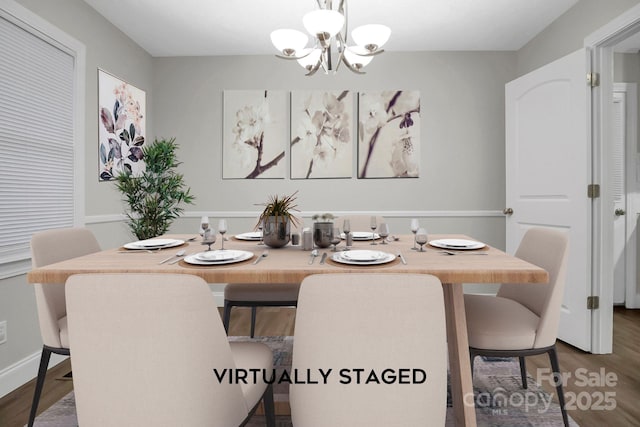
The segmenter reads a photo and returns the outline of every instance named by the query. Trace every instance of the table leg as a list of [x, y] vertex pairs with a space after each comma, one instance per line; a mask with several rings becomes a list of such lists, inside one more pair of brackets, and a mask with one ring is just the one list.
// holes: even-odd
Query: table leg
[[463, 284], [447, 284], [443, 284], [443, 288], [445, 300], [445, 307], [447, 326], [447, 334], [452, 398], [455, 426], [476, 426], [476, 417], [474, 403], [472, 378], [471, 373], [465, 310], [464, 305]]

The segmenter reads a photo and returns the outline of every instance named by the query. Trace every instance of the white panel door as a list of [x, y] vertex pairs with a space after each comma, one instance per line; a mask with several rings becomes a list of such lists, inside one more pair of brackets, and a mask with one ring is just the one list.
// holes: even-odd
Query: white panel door
[[506, 218], [507, 252], [514, 253], [525, 231], [531, 227], [547, 227], [564, 230], [569, 233], [569, 264], [559, 332], [560, 339], [587, 351], [591, 351], [591, 316], [586, 300], [591, 291], [591, 201], [586, 194], [591, 175], [591, 145], [589, 136], [590, 110], [590, 90], [586, 82], [588, 52], [582, 49], [506, 84], [506, 204], [514, 212]]

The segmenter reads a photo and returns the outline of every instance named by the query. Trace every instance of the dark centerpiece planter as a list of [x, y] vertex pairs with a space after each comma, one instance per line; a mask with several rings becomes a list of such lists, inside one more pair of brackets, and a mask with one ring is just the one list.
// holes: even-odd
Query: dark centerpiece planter
[[333, 235], [333, 222], [328, 221], [326, 222], [315, 222], [313, 226], [313, 237], [315, 245], [320, 248], [326, 248], [330, 246]]
[[263, 240], [266, 245], [273, 248], [279, 248], [288, 244], [290, 239], [290, 219], [280, 216], [270, 216], [265, 219], [263, 226]]

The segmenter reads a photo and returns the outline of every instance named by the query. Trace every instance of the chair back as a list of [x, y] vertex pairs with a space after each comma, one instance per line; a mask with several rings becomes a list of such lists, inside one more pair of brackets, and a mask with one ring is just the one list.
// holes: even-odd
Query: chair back
[[238, 426], [247, 415], [248, 410], [239, 382], [221, 382], [216, 379], [214, 368], [221, 372], [235, 368], [233, 357], [214, 299], [206, 282], [197, 276], [177, 274], [85, 274], [71, 276], [67, 282], [67, 293], [69, 336], [73, 354], [72, 363], [78, 420], [80, 426]]
[[565, 232], [544, 228], [531, 228], [525, 234], [516, 252], [515, 256], [546, 270], [549, 275], [549, 284], [502, 284], [497, 294], [500, 297], [508, 298], [516, 301], [523, 305], [540, 317], [533, 348], [541, 348], [553, 345], [556, 341], [559, 324], [561, 304], [563, 299], [568, 258], [568, 237]]
[[[444, 425], [446, 410], [447, 358], [444, 306], [442, 286], [437, 278], [429, 275], [389, 274], [323, 274], [306, 277], [301, 286], [296, 317], [292, 370], [300, 375], [310, 372], [321, 384], [292, 384], [290, 388], [290, 400], [293, 425], [299, 426], [354, 426], [358, 425], [405, 426]], [[325, 385], [320, 373], [321, 368], [325, 374], [331, 368]]]
[[[36, 233], [32, 236], [31, 243], [32, 267], [36, 268], [77, 257], [100, 251], [101, 249], [93, 233], [88, 228], [62, 228], [48, 230]], [[67, 348], [68, 343], [63, 343], [60, 334], [59, 320], [66, 316], [64, 284], [34, 284], [41, 335], [45, 345], [56, 348]]]

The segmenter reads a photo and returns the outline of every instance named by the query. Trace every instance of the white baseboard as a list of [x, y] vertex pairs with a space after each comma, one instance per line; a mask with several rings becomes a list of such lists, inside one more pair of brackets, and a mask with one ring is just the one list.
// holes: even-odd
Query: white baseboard
[[[4, 396], [37, 377], [40, 360], [41, 352], [37, 352], [0, 371], [0, 398]], [[69, 357], [56, 354], [52, 354], [49, 364], [49, 369], [64, 361]]]

